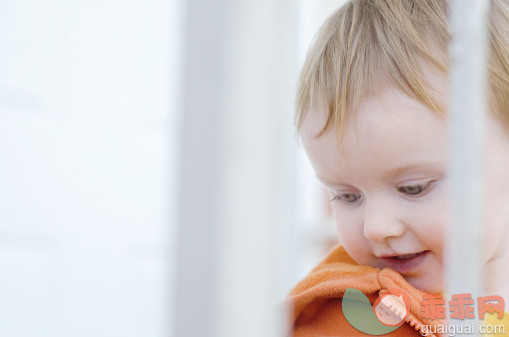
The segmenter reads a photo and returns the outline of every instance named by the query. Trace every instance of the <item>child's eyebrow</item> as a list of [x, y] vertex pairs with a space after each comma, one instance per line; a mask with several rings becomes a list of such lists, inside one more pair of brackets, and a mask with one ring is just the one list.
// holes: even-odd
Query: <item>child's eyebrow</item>
[[[436, 172], [443, 167], [444, 163], [437, 161], [431, 161], [429, 162], [421, 162], [405, 164], [400, 166], [389, 169], [384, 173], [383, 173], [382, 177], [386, 179], [395, 177], [405, 172], [410, 171], [422, 170], [425, 171], [432, 171]], [[326, 185], [337, 185], [338, 181], [335, 179], [327, 179], [326, 177], [316, 174], [316, 178], [321, 182]]]
[[398, 175], [404, 172], [409, 171], [421, 169], [423, 170], [438, 169], [438, 168], [443, 166], [443, 163], [436, 161], [432, 161], [434, 162], [421, 162], [408, 164], [393, 168], [393, 169], [388, 170], [385, 176], [389, 177], [393, 177]]

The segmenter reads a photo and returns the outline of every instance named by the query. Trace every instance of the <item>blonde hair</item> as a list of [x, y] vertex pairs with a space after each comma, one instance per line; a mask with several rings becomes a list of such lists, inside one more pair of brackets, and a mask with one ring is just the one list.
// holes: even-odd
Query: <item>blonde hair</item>
[[[446, 113], [433, 85], [425, 80], [423, 68], [448, 76], [447, 48], [450, 38], [447, 28], [447, 0], [351, 0], [328, 18], [319, 31], [308, 53], [299, 77], [296, 108], [296, 126], [299, 133], [305, 115], [312, 109], [324, 106], [328, 111], [325, 125], [315, 137], [319, 137], [334, 124], [338, 136], [342, 138], [348, 111], [355, 114], [361, 102], [368, 97], [379, 94], [383, 86], [394, 86], [411, 96], [441, 115]], [[490, 109], [505, 126], [509, 127], [509, 0], [491, 0], [489, 14], [489, 48], [488, 65], [490, 94], [489, 99]]]

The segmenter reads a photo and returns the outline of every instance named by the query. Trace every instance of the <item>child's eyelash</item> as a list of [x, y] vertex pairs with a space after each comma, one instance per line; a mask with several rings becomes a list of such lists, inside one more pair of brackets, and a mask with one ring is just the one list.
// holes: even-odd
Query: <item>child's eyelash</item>
[[[406, 194], [410, 196], [420, 196], [424, 193], [429, 191], [431, 189], [433, 181], [430, 181], [425, 183], [420, 184], [408, 185], [402, 186], [398, 188], [398, 191]], [[349, 204], [353, 204], [360, 199], [360, 196], [356, 199], [352, 201], [345, 200], [350, 196], [355, 196], [358, 194], [352, 193], [334, 193], [330, 199], [331, 202], [336, 200], [341, 201], [341, 200]]]
[[338, 200], [338, 201], [342, 200], [347, 203], [352, 204], [357, 201], [360, 197], [352, 202], [346, 201], [344, 197], [345, 196], [354, 196], [357, 194], [351, 193], [342, 193], [344, 194], [339, 193], [338, 194], [334, 194], [330, 200], [331, 202], [334, 201]]
[[[417, 195], [421, 195], [424, 191], [425, 192], [429, 191], [432, 186], [432, 181], [430, 181], [422, 184], [408, 185], [399, 187], [398, 190], [399, 191], [403, 193], [407, 194], [411, 196]], [[414, 189], [414, 190], [410, 192], [408, 189]], [[417, 193], [412, 193], [416, 190], [415, 189], [417, 189]]]

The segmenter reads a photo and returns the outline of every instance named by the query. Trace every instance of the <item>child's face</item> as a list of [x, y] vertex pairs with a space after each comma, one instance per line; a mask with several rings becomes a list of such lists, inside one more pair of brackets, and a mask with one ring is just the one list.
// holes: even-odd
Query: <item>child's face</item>
[[[313, 111], [304, 118], [302, 129], [302, 141], [317, 176], [326, 186], [330, 192], [334, 217], [341, 243], [354, 260], [361, 264], [380, 268], [389, 267], [398, 271], [415, 287], [432, 292], [443, 291], [443, 247], [449, 215], [449, 200], [446, 182], [446, 171], [448, 163], [448, 127], [446, 119], [431, 111], [421, 103], [392, 88], [385, 92], [383, 101], [373, 98], [366, 101], [360, 108], [355, 121], [351, 119], [346, 124], [342, 151], [338, 149], [335, 133], [330, 130], [320, 138], [313, 138], [325, 123], [325, 111]], [[491, 244], [483, 256], [483, 262], [491, 260], [505, 246], [500, 234], [506, 227], [507, 217], [501, 217], [501, 209], [506, 209], [509, 201], [509, 177], [506, 173], [509, 166], [509, 142], [498, 128], [496, 123], [492, 123], [493, 130], [488, 132], [486, 172], [489, 179], [486, 183], [486, 220], [490, 231], [485, 238]]]

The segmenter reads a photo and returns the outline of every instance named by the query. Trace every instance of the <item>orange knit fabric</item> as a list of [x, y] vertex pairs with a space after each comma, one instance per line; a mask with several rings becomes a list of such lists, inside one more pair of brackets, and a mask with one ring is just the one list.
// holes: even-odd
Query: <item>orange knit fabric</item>
[[422, 317], [420, 303], [425, 292], [417, 289], [411, 285], [397, 272], [390, 268], [380, 269], [357, 264], [347, 253], [339, 243], [329, 253], [310, 273], [291, 290], [283, 303], [291, 308], [287, 330], [288, 336], [298, 337], [347, 336], [370, 336], [357, 330], [348, 323], [343, 315], [341, 304], [343, 294], [347, 288], [355, 288], [366, 294], [372, 304], [384, 290], [397, 288], [406, 292], [411, 299], [411, 311], [408, 320], [398, 329], [384, 336], [422, 336], [418, 329], [422, 325], [435, 325], [444, 323], [437, 320], [430, 320]]

